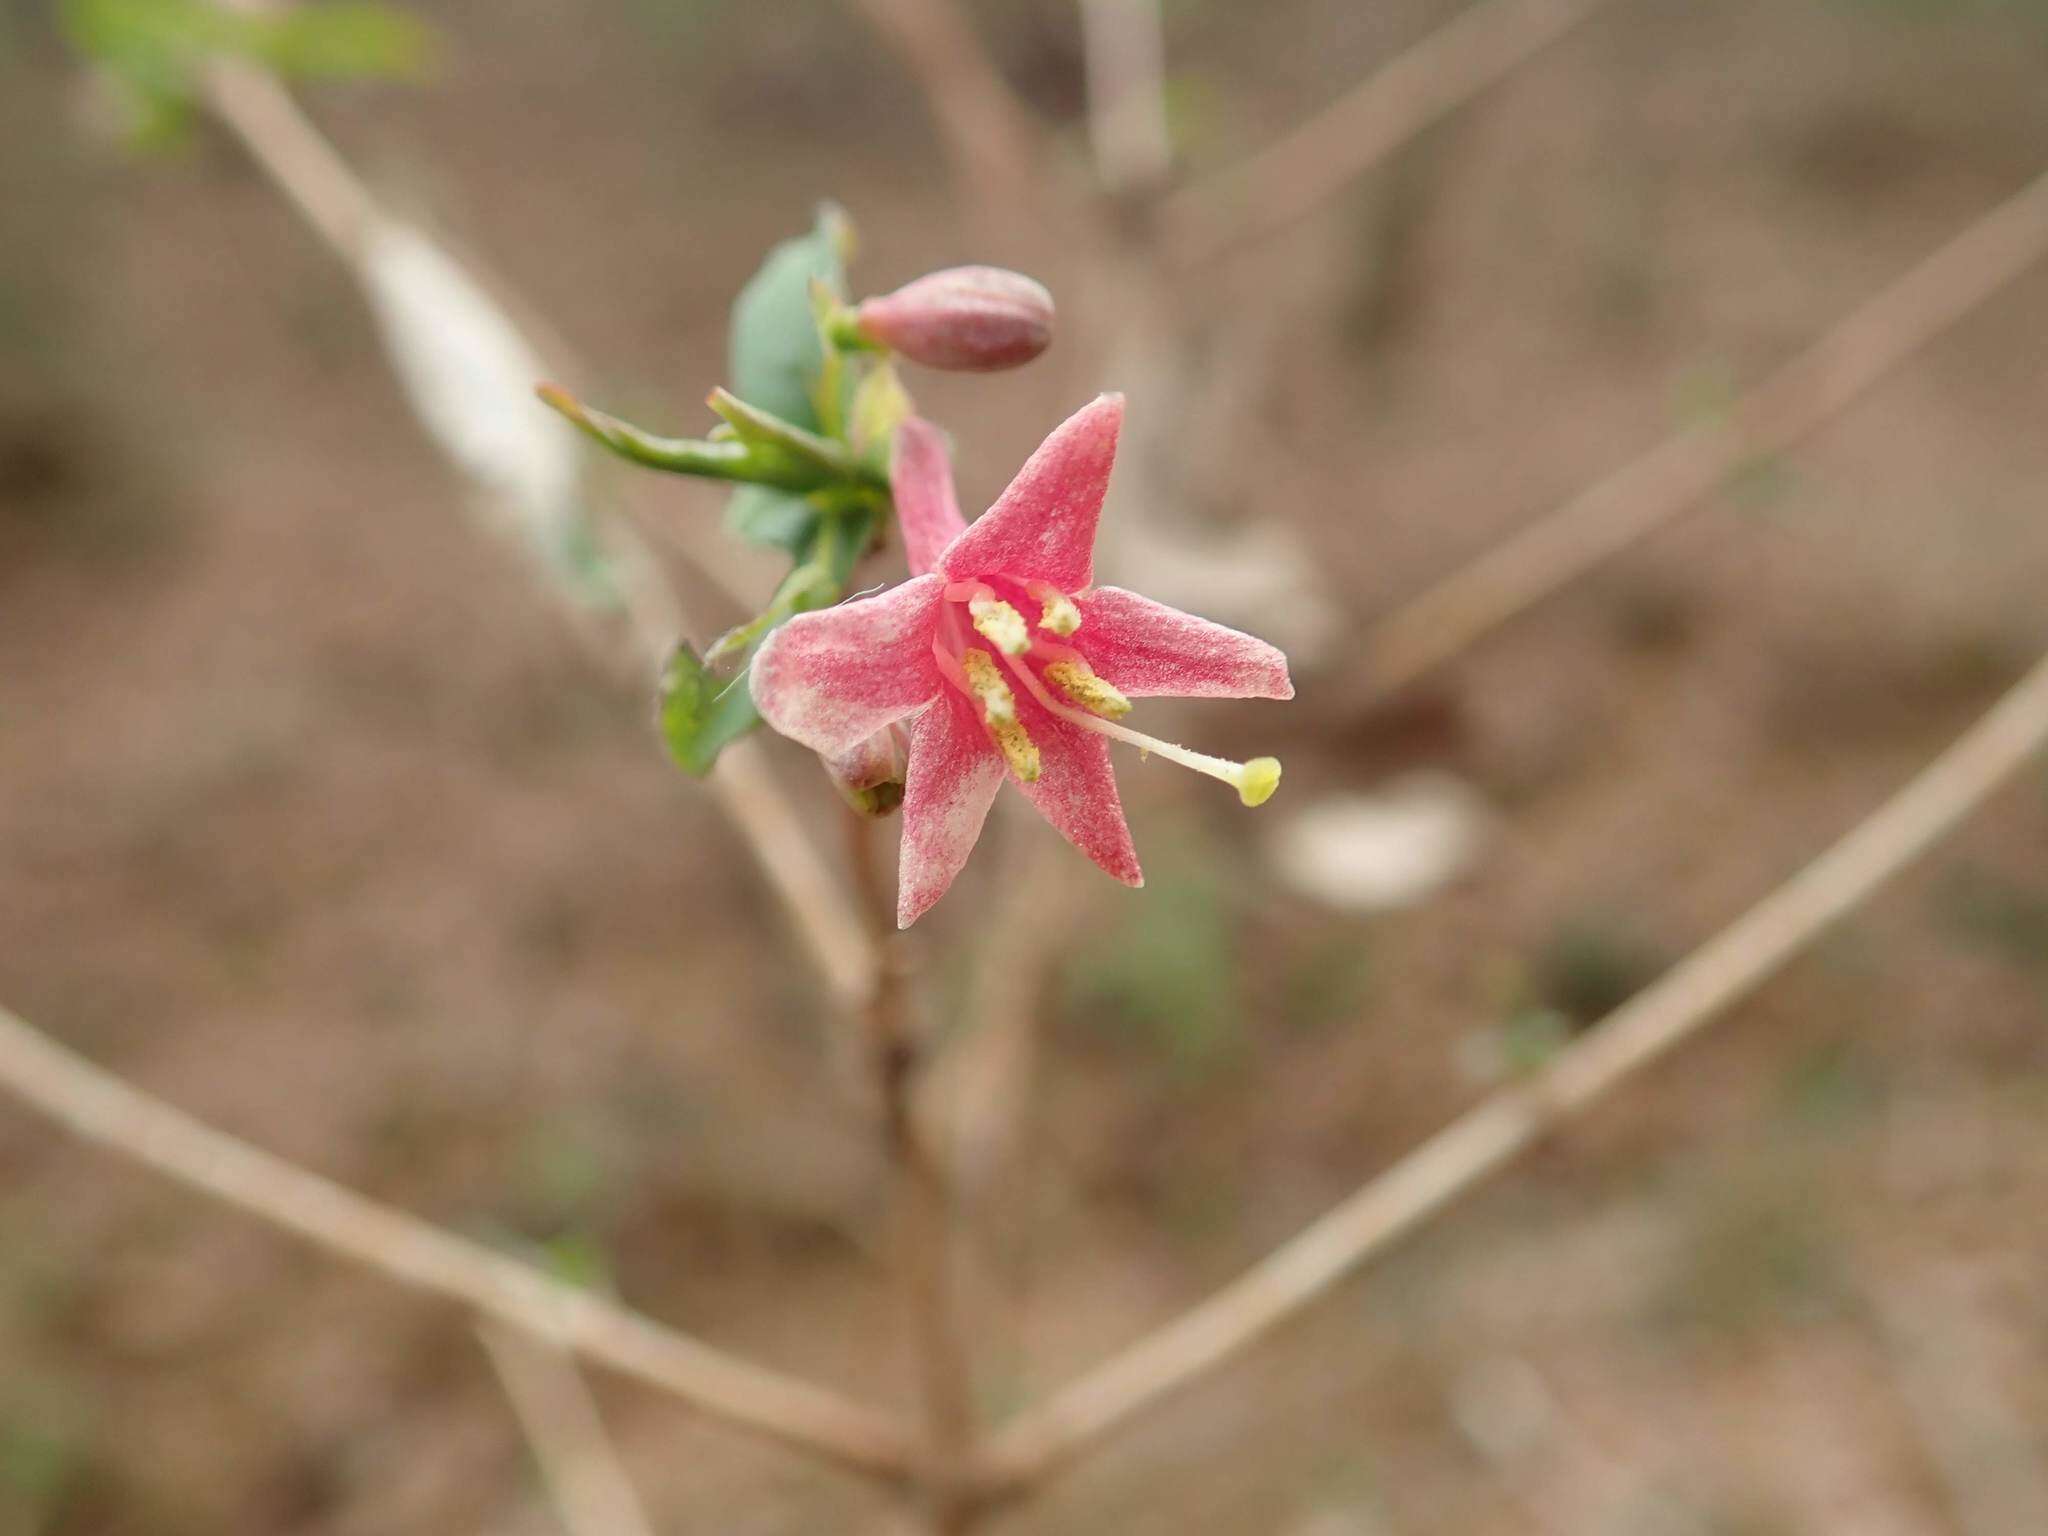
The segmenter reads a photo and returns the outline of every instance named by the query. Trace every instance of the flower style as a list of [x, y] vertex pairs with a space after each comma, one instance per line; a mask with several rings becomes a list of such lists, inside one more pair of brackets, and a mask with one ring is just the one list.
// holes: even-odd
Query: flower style
[[1248, 806], [1269, 798], [1281, 774], [1274, 758], [1235, 763], [1147, 737], [1120, 723], [1136, 697], [1161, 696], [1287, 699], [1294, 693], [1283, 654], [1267, 643], [1116, 587], [1093, 585], [1093, 545], [1123, 416], [1122, 396], [1105, 394], [1054, 430], [983, 518], [968, 527], [956, 505], [946, 447], [936, 428], [914, 417], [898, 428], [891, 482], [913, 577], [882, 594], [795, 617], [765, 640], [751, 667], [754, 699], [769, 725], [829, 758], [841, 758], [893, 723], [912, 717], [899, 878], [899, 925], [906, 927], [937, 902], [965, 863], [1003, 778], [1010, 777], [1045, 819], [1110, 875], [1134, 887], [1143, 880], [1109, 760], [1108, 741], [1115, 739], [1232, 784]]

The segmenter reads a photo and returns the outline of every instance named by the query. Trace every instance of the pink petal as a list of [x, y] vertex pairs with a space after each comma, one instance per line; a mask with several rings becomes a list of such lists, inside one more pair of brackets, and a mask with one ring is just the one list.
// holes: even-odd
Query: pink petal
[[914, 722], [903, 806], [904, 822], [899, 865], [898, 926], [906, 929], [944, 894], [974, 848], [991, 804], [1005, 776], [1004, 764], [981, 725], [951, 690], [947, 690]]
[[752, 695], [764, 719], [778, 731], [829, 757], [843, 756], [890, 723], [908, 715], [930, 700], [940, 685], [931, 653], [932, 628], [945, 583], [938, 575], [920, 576], [881, 594], [795, 617], [768, 636], [756, 653], [751, 670]]
[[1096, 672], [1127, 695], [1288, 699], [1294, 694], [1284, 654], [1267, 642], [1120, 588], [1102, 587], [1075, 597], [1083, 621], [1069, 643], [1082, 652]]
[[1128, 825], [1123, 812], [1105, 738], [1057, 719], [1020, 691], [1017, 700], [1020, 717], [1040, 750], [1041, 770], [1038, 780], [1017, 787], [1051, 825], [1106, 872], [1128, 886], [1141, 886], [1144, 880]]
[[956, 499], [952, 469], [945, 440], [933, 423], [913, 416], [898, 426], [891, 466], [891, 488], [911, 573], [919, 576], [933, 569], [940, 552], [962, 533], [966, 525]]
[[1069, 593], [1088, 586], [1092, 578], [1092, 546], [1115, 455], [1123, 413], [1123, 396], [1106, 393], [1058, 426], [1035, 452], [994, 505], [938, 557], [937, 568], [958, 581], [1000, 575], [1045, 581]]

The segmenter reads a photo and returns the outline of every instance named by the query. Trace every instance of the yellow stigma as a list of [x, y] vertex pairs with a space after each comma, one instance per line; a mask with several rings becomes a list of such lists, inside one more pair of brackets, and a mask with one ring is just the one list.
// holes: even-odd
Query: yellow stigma
[[1076, 659], [1063, 659], [1046, 664], [1045, 674], [1073, 703], [1097, 716], [1117, 720], [1131, 712], [1131, 703], [1120, 691], [1093, 672], [1086, 662]]
[[1246, 807], [1256, 807], [1266, 802], [1276, 790], [1282, 775], [1282, 766], [1277, 758], [1260, 756], [1245, 763], [1240, 767], [1234, 781], [1242, 802]]
[[1009, 603], [991, 596], [976, 596], [968, 605], [973, 627], [996, 648], [1008, 655], [1021, 656], [1029, 650], [1030, 644], [1028, 629], [1022, 615]]
[[1063, 592], [1046, 585], [1033, 583], [1033, 592], [1041, 599], [1042, 609], [1039, 627], [1058, 637], [1070, 636], [1081, 626], [1082, 616], [1073, 599]]
[[978, 649], [968, 648], [961, 657], [962, 670], [970, 690], [981, 705], [985, 725], [1012, 772], [1021, 782], [1030, 783], [1039, 779], [1042, 765], [1039, 750], [1017, 715], [1015, 697], [990, 655]]

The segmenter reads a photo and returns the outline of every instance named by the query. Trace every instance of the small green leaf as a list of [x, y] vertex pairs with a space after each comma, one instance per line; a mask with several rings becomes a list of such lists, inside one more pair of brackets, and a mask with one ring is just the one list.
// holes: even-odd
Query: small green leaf
[[688, 773], [701, 777], [710, 772], [722, 748], [758, 724], [744, 667], [725, 674], [708, 669], [689, 645], [679, 645], [663, 669], [659, 690], [658, 725], [672, 758]]
[[843, 212], [827, 204], [810, 233], [778, 244], [737, 298], [731, 315], [729, 361], [733, 392], [749, 404], [813, 432], [824, 426], [814, 393], [824, 372], [826, 353], [820, 339], [811, 296], [813, 281], [822, 283], [837, 297], [845, 296], [844, 249], [851, 235]]
[[726, 527], [735, 535], [753, 543], [782, 548], [801, 560], [812, 539], [821, 513], [806, 496], [759, 485], [738, 486], [726, 507]]
[[[778, 517], [792, 519], [791, 538], [798, 540], [798, 559], [762, 613], [719, 638], [702, 658], [689, 644], [678, 645], [663, 669], [659, 687], [658, 726], [671, 756], [685, 771], [700, 777], [710, 772], [723, 748], [761, 723], [750, 693], [749, 672], [755, 651], [768, 634], [795, 615], [840, 602], [854, 567], [874, 542], [882, 513], [873, 500], [822, 509], [804, 498], [782, 497], [779, 504], [761, 497], [753, 514], [739, 508], [745, 488], [727, 515], [759, 516], [764, 527]], [[793, 527], [799, 508], [809, 524], [800, 534]]]

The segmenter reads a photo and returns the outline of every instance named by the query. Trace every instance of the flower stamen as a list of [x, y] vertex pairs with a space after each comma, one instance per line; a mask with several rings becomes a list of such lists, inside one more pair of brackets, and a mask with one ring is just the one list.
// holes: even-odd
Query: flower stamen
[[1233, 786], [1246, 806], [1255, 807], [1268, 801], [1279, 784], [1282, 770], [1278, 759], [1266, 756], [1239, 763], [1206, 754], [1138, 732], [1119, 723], [1068, 706], [1053, 699], [1040, 680], [1021, 661], [1005, 657], [1008, 667], [1043, 708], [1071, 725], [1135, 746], [1144, 754], [1158, 753], [1163, 758]]
[[1040, 602], [1042, 609], [1038, 627], [1060, 638], [1071, 636], [1081, 625], [1082, 615], [1075, 601], [1064, 592], [1042, 581], [1033, 580], [1026, 583], [1029, 593]]
[[967, 606], [974, 629], [1005, 655], [1018, 656], [1028, 651], [1031, 643], [1028, 627], [1021, 613], [1009, 603], [991, 595], [973, 597]]
[[1130, 713], [1132, 705], [1122, 693], [1095, 673], [1085, 660], [1076, 658], [1055, 660], [1044, 666], [1044, 675], [1073, 703], [1093, 715], [1109, 719], [1118, 719]]
[[976, 648], [968, 648], [960, 658], [961, 671], [969, 694], [979, 703], [984, 724], [1012, 772], [1023, 784], [1037, 781], [1042, 767], [1039, 749], [1018, 717], [1015, 697], [988, 653]]

